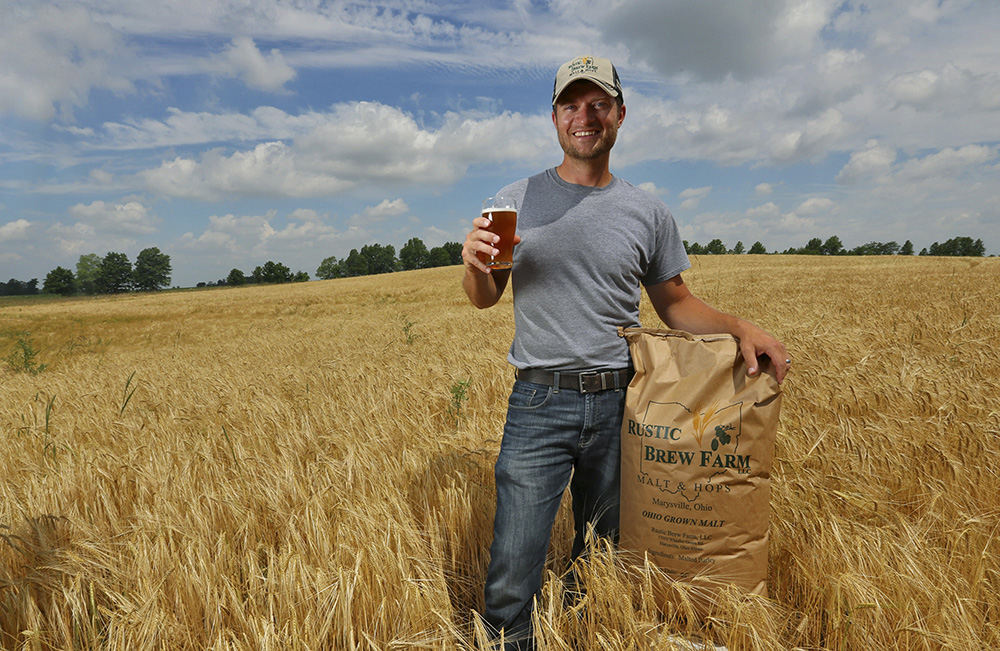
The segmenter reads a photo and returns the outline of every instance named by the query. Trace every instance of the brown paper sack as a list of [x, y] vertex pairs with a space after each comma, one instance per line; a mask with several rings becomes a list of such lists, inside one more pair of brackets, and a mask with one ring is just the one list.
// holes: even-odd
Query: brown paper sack
[[766, 597], [770, 484], [774, 441], [782, 395], [771, 364], [762, 364], [762, 373], [750, 379], [736, 340], [730, 335], [692, 335], [683, 331], [630, 328], [618, 332], [627, 339], [636, 373], [628, 388], [622, 429], [620, 546], [644, 554], [673, 579], [712, 590], [728, 583]]

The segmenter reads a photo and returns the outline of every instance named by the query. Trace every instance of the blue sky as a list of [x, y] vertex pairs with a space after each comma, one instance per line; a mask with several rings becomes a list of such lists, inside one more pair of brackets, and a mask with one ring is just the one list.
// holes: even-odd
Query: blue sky
[[561, 157], [550, 120], [551, 79], [560, 62], [585, 53], [611, 57], [621, 73], [628, 113], [612, 158], [612, 172], [660, 196], [670, 207], [688, 241], [762, 242], [771, 250], [803, 245], [811, 237], [839, 236], [848, 248], [870, 241], [911, 240], [917, 249], [959, 234], [984, 240], [988, 253], [1000, 253], [1000, 47], [1000, 2], [967, 0], [801, 1], [651, 0], [464, 2], [430, 1], [212, 0], [31, 2], [10, 0], [0, 5], [0, 278], [41, 279], [56, 265], [74, 269], [80, 254], [122, 251], [133, 260], [141, 249], [155, 245], [172, 257], [174, 285], [190, 286], [274, 260], [313, 274], [322, 259], [374, 242], [399, 246], [415, 235], [430, 246], [463, 239], [483, 197], [510, 181], [558, 163]]

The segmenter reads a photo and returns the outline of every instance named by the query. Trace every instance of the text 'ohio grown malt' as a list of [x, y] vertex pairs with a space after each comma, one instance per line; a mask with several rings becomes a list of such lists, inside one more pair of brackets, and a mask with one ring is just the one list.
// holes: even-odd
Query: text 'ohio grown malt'
[[729, 583], [757, 594], [766, 595], [770, 485], [774, 440], [780, 408], [780, 388], [768, 363], [756, 377], [746, 377], [746, 365], [732, 335], [693, 335], [681, 331], [632, 328], [619, 331], [628, 343], [636, 373], [628, 389], [621, 436], [621, 548], [645, 555], [672, 578], [710, 590]]

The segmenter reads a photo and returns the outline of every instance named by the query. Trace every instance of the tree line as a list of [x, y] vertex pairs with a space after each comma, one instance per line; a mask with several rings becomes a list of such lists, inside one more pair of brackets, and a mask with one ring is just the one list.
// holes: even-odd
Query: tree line
[[59, 265], [47, 274], [40, 291], [37, 278], [25, 282], [12, 278], [6, 283], [0, 283], [0, 295], [27, 295], [41, 292], [66, 296], [77, 294], [111, 294], [129, 291], [155, 291], [169, 285], [171, 270], [170, 257], [154, 246], [140, 251], [133, 266], [126, 254], [119, 252], [109, 252], [103, 257], [93, 253], [80, 255], [75, 272]]
[[[74, 271], [58, 266], [47, 274], [40, 290], [37, 277], [25, 282], [11, 277], [6, 283], [0, 282], [0, 295], [29, 295], [41, 292], [66, 296], [77, 294], [111, 294], [129, 291], [155, 291], [169, 286], [171, 278], [170, 257], [154, 246], [140, 251], [133, 265], [124, 253], [108, 252], [103, 258], [93, 253], [81, 255]], [[397, 253], [393, 245], [371, 244], [351, 250], [345, 258], [326, 257], [315, 271], [319, 279], [341, 278], [461, 264], [462, 243], [450, 242], [429, 249], [420, 238], [412, 237]], [[809, 255], [914, 255], [914, 246], [909, 239], [901, 245], [896, 242], [869, 242], [848, 250], [837, 235], [826, 239], [812, 238], [802, 247], [788, 247], [782, 254]], [[310, 275], [303, 271], [292, 272], [284, 263], [268, 261], [248, 274], [234, 267], [223, 280], [196, 283], [198, 287], [309, 281]], [[983, 257], [986, 253], [983, 240], [960, 236], [922, 248], [918, 255]], [[683, 240], [686, 253], [694, 255], [749, 254], [768, 254], [766, 247], [758, 240], [747, 249], [741, 240], [730, 248], [717, 238], [704, 245]]]
[[353, 248], [346, 257], [341, 259], [332, 256], [324, 259], [319, 266], [316, 273], [320, 279], [327, 279], [386, 273], [404, 270], [411, 270], [461, 264], [462, 244], [457, 242], [447, 242], [440, 246], [428, 249], [420, 238], [414, 237], [400, 248], [398, 258], [392, 245], [371, 244], [363, 246], [360, 250]]
[[[897, 241], [882, 242], [872, 241], [850, 249], [846, 249], [838, 236], [831, 236], [825, 242], [820, 238], [812, 238], [802, 248], [790, 247], [781, 252], [782, 254], [805, 255], [914, 255], [914, 247], [911, 241], [907, 239], [901, 246]], [[942, 243], [935, 242], [921, 250], [918, 255], [925, 256], [958, 256], [981, 257], [985, 255], [985, 246], [981, 239], [973, 240], [969, 237], [960, 236], [949, 239]], [[758, 240], [747, 251], [742, 241], [738, 241], [732, 248], [727, 248], [721, 239], [713, 239], [708, 244], [703, 246], [696, 242], [683, 241], [686, 252], [693, 255], [732, 254], [768, 254], [767, 248]], [[773, 254], [779, 253], [776, 249]]]

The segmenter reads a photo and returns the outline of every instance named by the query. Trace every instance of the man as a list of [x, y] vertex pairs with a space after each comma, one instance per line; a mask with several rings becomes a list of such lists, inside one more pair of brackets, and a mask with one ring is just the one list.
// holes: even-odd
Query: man
[[616, 538], [619, 518], [620, 434], [626, 387], [631, 376], [628, 348], [616, 328], [637, 325], [642, 285], [659, 317], [671, 327], [695, 333], [729, 333], [737, 337], [751, 375], [758, 374], [763, 355], [773, 362], [780, 383], [790, 364], [783, 344], [753, 324], [710, 307], [690, 292], [679, 274], [690, 266], [673, 218], [663, 203], [610, 173], [610, 154], [626, 113], [619, 76], [609, 59], [581, 56], [558, 68], [552, 99], [552, 120], [564, 156], [561, 165], [504, 188], [520, 199], [513, 270], [490, 270], [476, 254], [496, 255], [497, 236], [486, 230], [490, 222], [484, 217], [476, 218], [463, 246], [464, 289], [473, 305], [484, 309], [496, 304], [510, 279], [514, 298], [515, 332], [508, 359], [517, 370], [496, 468], [497, 504], [490, 564], [485, 585], [486, 619], [495, 634], [503, 630], [511, 648], [531, 648], [530, 622], [533, 599], [538, 590], [555, 515], [567, 484], [571, 489], [576, 533], [572, 552], [574, 560], [583, 550], [588, 526], [601, 536]]

